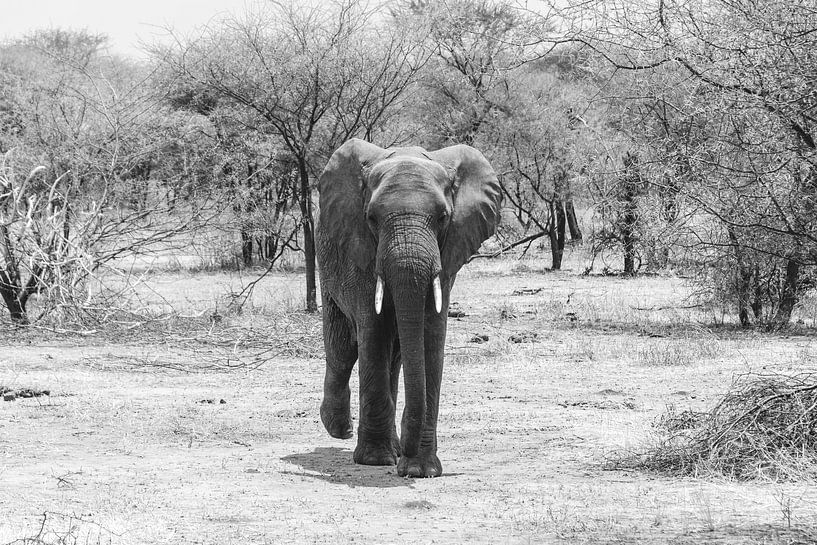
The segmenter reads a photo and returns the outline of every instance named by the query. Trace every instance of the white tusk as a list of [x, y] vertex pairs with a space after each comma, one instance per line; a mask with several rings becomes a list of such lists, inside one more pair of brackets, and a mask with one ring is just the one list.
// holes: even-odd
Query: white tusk
[[433, 291], [435, 303], [435, 308], [438, 313], [440, 313], [442, 309], [442, 300], [441, 285], [440, 281], [439, 276], [435, 276], [433, 283]]
[[375, 293], [375, 310], [378, 315], [380, 314], [382, 309], [383, 293], [383, 283], [382, 279], [378, 274], [377, 279]]

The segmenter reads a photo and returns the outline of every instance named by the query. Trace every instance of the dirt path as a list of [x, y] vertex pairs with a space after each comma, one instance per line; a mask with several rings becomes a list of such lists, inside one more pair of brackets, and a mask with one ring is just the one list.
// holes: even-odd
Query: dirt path
[[[33, 343], [13, 342], [0, 353], [0, 385], [49, 389], [52, 395], [0, 403], [0, 544], [40, 534], [38, 543], [215, 543], [748, 543], [800, 543], [817, 521], [817, 492], [812, 483], [740, 483], [722, 479], [672, 478], [603, 469], [605, 458], [612, 450], [639, 445], [651, 434], [651, 423], [668, 403], [697, 408], [709, 407], [736, 374], [765, 366], [781, 371], [807, 366], [815, 345], [809, 337], [717, 337], [703, 330], [682, 335], [661, 322], [615, 321], [606, 316], [616, 311], [614, 303], [599, 304], [599, 321], [593, 321], [591, 299], [564, 304], [568, 294], [584, 288], [549, 279], [553, 292], [508, 297], [508, 293], [532, 283], [524, 274], [498, 285], [480, 276], [462, 279], [456, 295], [466, 316], [451, 322], [441, 411], [440, 452], [446, 475], [432, 480], [401, 479], [393, 468], [352, 465], [353, 442], [330, 439], [317, 420], [323, 362], [318, 358], [279, 357], [255, 369], [224, 371], [200, 366], [208, 354], [144, 342], [74, 339]], [[663, 366], [650, 359], [652, 347], [672, 346], [673, 360]], [[538, 335], [518, 344], [507, 339], [523, 333]], [[488, 335], [488, 342], [469, 343], [475, 334]], [[574, 321], [568, 312], [585, 313]]]

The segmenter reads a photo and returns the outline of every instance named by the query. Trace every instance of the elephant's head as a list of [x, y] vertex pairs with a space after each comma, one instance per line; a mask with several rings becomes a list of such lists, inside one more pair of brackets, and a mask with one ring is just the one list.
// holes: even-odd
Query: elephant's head
[[406, 411], [403, 421], [403, 455], [412, 456], [419, 443], [425, 412], [425, 357], [424, 330], [427, 315], [434, 316], [446, 311], [443, 302], [455, 274], [486, 238], [493, 234], [500, 217], [501, 192], [495, 172], [481, 153], [469, 146], [459, 145], [432, 152], [417, 148], [384, 149], [358, 139], [348, 141], [334, 153], [321, 176], [319, 184], [322, 228], [344, 255], [349, 256], [361, 273], [375, 279], [372, 309], [378, 315], [386, 308], [395, 315], [406, 382]]

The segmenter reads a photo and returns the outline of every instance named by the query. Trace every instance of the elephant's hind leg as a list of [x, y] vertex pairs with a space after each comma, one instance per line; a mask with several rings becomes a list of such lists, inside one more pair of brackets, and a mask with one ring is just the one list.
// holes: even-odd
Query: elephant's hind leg
[[335, 438], [347, 439], [352, 437], [353, 431], [350, 408], [350, 393], [349, 382], [351, 373], [357, 358], [357, 343], [350, 322], [338, 307], [334, 300], [325, 295], [323, 303], [323, 333], [326, 356], [326, 368], [324, 384], [324, 396], [320, 411], [321, 419], [328, 433]]

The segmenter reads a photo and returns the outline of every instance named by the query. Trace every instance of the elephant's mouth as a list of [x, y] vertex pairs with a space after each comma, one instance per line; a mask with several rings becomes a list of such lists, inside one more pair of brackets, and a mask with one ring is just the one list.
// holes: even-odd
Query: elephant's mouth
[[[378, 315], [381, 314], [384, 291], [384, 283], [382, 278], [378, 273], [376, 281], [374, 301], [375, 311]], [[439, 275], [435, 275], [432, 281], [432, 288], [436, 312], [440, 313], [442, 309], [442, 290]]]

